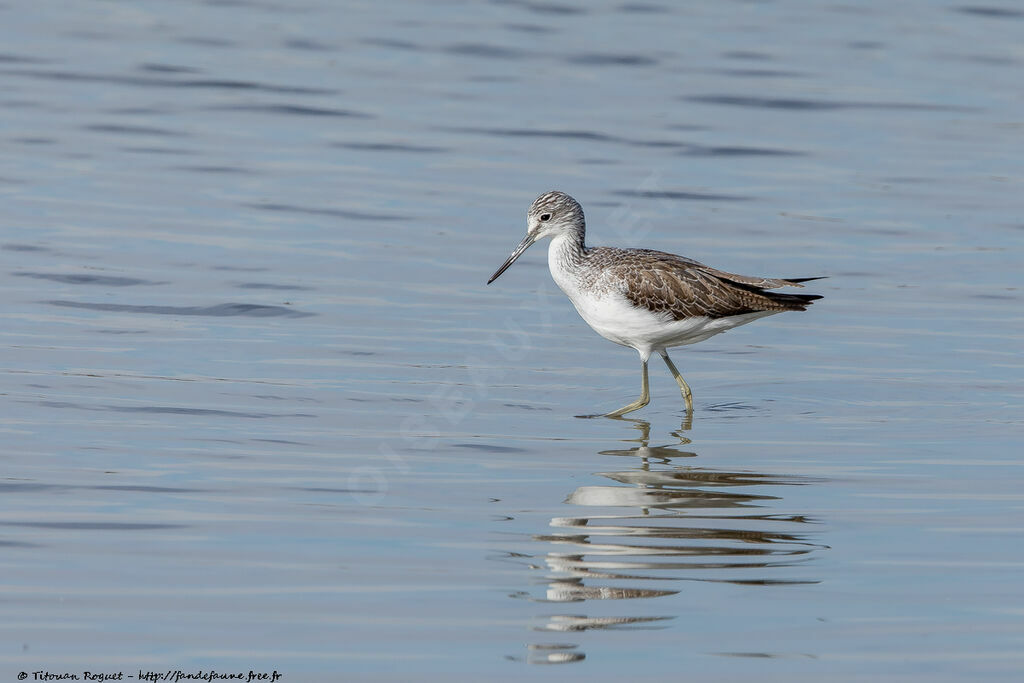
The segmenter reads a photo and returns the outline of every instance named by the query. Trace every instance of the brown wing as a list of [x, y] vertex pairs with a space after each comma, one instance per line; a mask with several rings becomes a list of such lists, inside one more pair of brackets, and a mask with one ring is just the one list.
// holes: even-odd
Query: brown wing
[[819, 277], [805, 278], [769, 278], [745, 276], [722, 271], [706, 266], [702, 266], [702, 268], [716, 277], [736, 283], [749, 286], [755, 287], [759, 289], [774, 289], [782, 287], [794, 287], [801, 288], [804, 286], [800, 283], [814, 280], [823, 279]]
[[605, 282], [619, 282], [622, 293], [636, 306], [667, 315], [676, 320], [699, 316], [718, 318], [756, 312], [801, 310], [821, 296], [782, 294], [764, 290], [785, 286], [802, 286], [792, 280], [749, 277], [720, 271], [693, 260], [671, 254], [649, 250], [609, 250], [603, 254], [593, 253], [602, 263]]

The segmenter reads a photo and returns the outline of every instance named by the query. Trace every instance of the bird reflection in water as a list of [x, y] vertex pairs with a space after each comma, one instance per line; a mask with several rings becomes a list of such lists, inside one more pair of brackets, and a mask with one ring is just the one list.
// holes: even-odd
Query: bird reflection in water
[[[744, 471], [725, 471], [685, 464], [698, 454], [682, 449], [691, 442], [682, 434], [690, 427], [686, 423], [672, 435], [679, 440], [675, 445], [649, 446], [650, 423], [640, 420], [631, 421], [641, 434], [633, 448], [600, 451], [601, 455], [622, 457], [624, 467], [595, 474], [613, 483], [578, 487], [564, 501], [582, 508], [600, 508], [600, 512], [551, 519], [552, 532], [532, 538], [549, 546], [541, 561], [534, 561], [530, 568], [543, 573], [543, 596], [524, 592], [514, 597], [549, 603], [658, 598], [679, 593], [681, 581], [720, 582], [748, 585], [776, 585], [818, 583], [787, 574], [787, 569], [805, 562], [825, 546], [809, 541], [813, 520], [798, 514], [774, 513], [782, 499], [772, 487], [811, 484], [812, 479]], [[568, 633], [599, 629], [663, 629], [675, 615], [651, 613], [647, 607], [637, 616], [600, 616], [583, 613], [556, 613], [537, 618], [536, 631]], [[575, 644], [531, 645], [524, 659], [532, 663], [568, 663], [586, 658]]]

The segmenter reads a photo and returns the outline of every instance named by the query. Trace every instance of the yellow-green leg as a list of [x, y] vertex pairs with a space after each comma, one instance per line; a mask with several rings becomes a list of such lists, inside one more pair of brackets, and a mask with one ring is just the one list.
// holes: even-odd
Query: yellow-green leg
[[617, 417], [639, 409], [647, 405], [649, 402], [648, 368], [646, 360], [642, 360], [642, 392], [641, 396], [638, 400], [610, 413], [606, 414], [606, 417]]
[[672, 374], [680, 389], [685, 402], [687, 412], [692, 412], [693, 408], [692, 401], [692, 394], [690, 388], [683, 378], [674, 364], [669, 357], [666, 350], [661, 350], [660, 353], [666, 364]]

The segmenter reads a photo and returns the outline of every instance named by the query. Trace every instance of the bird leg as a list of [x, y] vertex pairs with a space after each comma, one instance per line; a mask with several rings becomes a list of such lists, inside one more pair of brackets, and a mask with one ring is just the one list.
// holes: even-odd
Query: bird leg
[[693, 409], [692, 398], [692, 394], [690, 388], [683, 378], [678, 370], [667, 354], [667, 350], [661, 350], [660, 353], [666, 364], [672, 374], [680, 389], [686, 405], [687, 412], [691, 413]]
[[650, 399], [649, 394], [648, 373], [647, 360], [642, 360], [642, 394], [638, 400], [610, 413], [604, 415], [607, 417], [617, 417], [639, 409], [647, 405]]

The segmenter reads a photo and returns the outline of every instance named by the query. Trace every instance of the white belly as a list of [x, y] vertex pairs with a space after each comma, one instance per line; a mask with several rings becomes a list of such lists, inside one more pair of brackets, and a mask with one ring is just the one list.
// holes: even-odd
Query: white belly
[[615, 343], [634, 348], [645, 358], [655, 351], [700, 342], [720, 333], [774, 313], [766, 311], [719, 318], [697, 317], [677, 321], [665, 314], [659, 314], [634, 305], [620, 293], [611, 291], [598, 295], [580, 291], [571, 285], [564, 287], [558, 283], [587, 324], [603, 337]]

